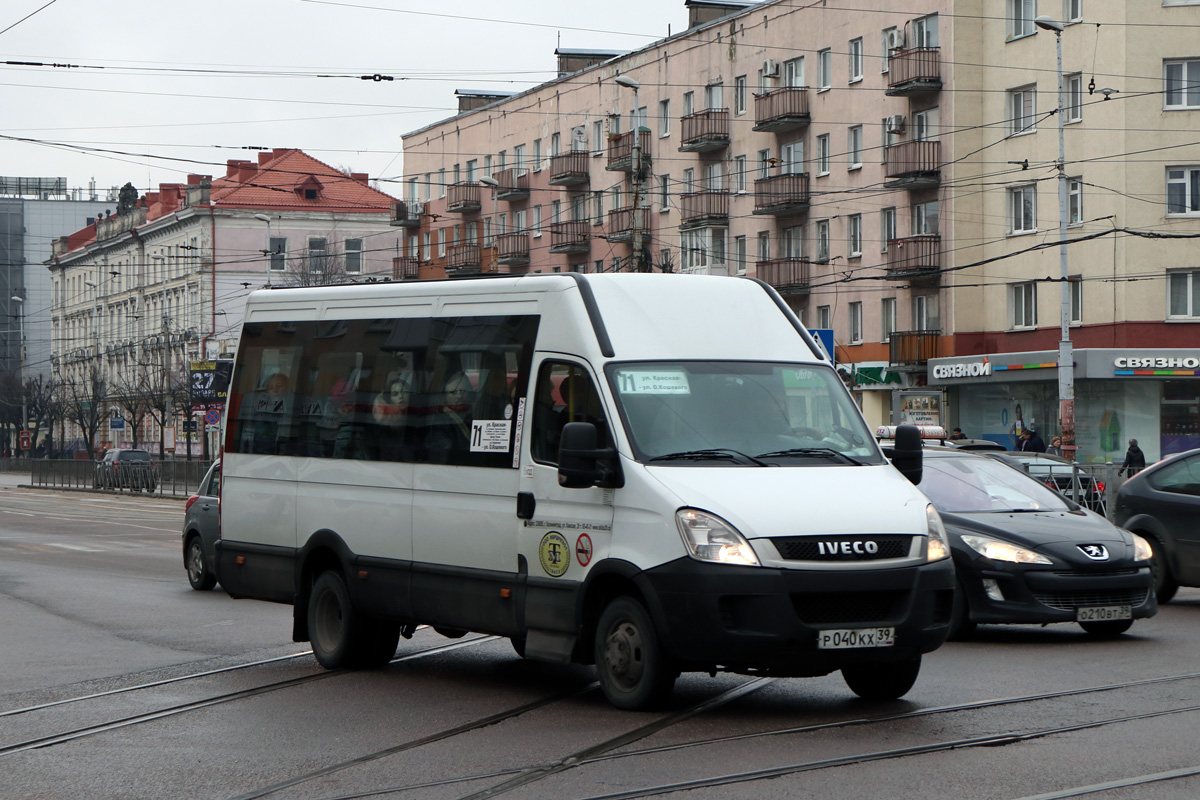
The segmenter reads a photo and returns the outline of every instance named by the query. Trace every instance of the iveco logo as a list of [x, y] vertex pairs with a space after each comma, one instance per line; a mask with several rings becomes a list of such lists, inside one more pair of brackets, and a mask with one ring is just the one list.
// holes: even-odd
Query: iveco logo
[[853, 555], [874, 554], [878, 553], [878, 544], [874, 541], [834, 542], [818, 541], [818, 555]]
[[1090, 544], [1086, 545], [1077, 545], [1081, 552], [1090, 559], [1097, 561], [1104, 561], [1108, 560], [1109, 556], [1108, 550], [1103, 545]]

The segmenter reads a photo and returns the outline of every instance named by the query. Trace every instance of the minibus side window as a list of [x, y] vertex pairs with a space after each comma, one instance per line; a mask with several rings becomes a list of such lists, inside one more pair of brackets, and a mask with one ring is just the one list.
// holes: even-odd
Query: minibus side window
[[588, 373], [581, 365], [565, 362], [543, 362], [539, 375], [535, 393], [531, 448], [531, 453], [535, 461], [557, 466], [559, 441], [562, 429], [567, 422], [590, 422], [597, 427], [597, 447], [602, 448], [611, 446], [611, 438], [600, 398]]

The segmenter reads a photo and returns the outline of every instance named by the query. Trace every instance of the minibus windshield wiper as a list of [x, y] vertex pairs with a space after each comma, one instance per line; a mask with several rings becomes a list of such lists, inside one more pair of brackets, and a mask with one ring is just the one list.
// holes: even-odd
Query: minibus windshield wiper
[[784, 450], [776, 451], [759, 454], [756, 458], [760, 459], [776, 457], [793, 456], [804, 456], [822, 458], [838, 458], [854, 465], [863, 466], [865, 463], [832, 448], [792, 448]]
[[744, 464], [748, 463], [763, 467], [770, 466], [757, 458], [733, 449], [723, 448], [713, 448], [678, 452], [656, 456], [649, 459], [649, 462], [672, 460], [700, 460], [725, 459]]

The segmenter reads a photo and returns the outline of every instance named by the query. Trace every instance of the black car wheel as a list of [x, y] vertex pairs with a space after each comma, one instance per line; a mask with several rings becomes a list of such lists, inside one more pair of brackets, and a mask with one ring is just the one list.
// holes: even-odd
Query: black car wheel
[[1163, 604], [1169, 603], [1175, 596], [1178, 589], [1178, 584], [1171, 574], [1163, 544], [1156, 538], [1146, 534], [1141, 534], [1150, 544], [1152, 549], [1151, 568], [1155, 593], [1158, 603]]
[[605, 608], [598, 621], [594, 649], [595, 663], [604, 695], [614, 707], [626, 710], [639, 710], [654, 706], [670, 694], [678, 674], [660, 648], [651, 617], [639, 601], [623, 596], [614, 600]]
[[210, 590], [215, 586], [216, 580], [211, 570], [206, 567], [201, 538], [197, 535], [193, 535], [187, 543], [185, 559], [185, 566], [189, 582], [192, 588], [198, 591], [205, 591]]
[[868, 700], [879, 701], [895, 700], [906, 694], [916, 682], [921, 666], [921, 658], [919, 655], [907, 661], [871, 663], [842, 667], [842, 676], [848, 687], [858, 696]]
[[1133, 620], [1117, 620], [1113, 621], [1104, 621], [1082, 622], [1079, 623], [1082, 629], [1089, 634], [1101, 638], [1109, 638], [1118, 636], [1129, 630], [1133, 623]]

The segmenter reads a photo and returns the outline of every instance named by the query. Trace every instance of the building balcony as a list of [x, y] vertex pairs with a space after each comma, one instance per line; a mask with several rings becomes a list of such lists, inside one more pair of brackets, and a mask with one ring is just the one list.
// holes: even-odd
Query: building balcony
[[476, 274], [480, 272], [482, 267], [482, 258], [481, 249], [478, 244], [456, 244], [448, 247], [446, 265], [447, 274]]
[[806, 211], [810, 204], [809, 176], [806, 172], [773, 176], [763, 179], [758, 179], [754, 181], [755, 203], [753, 214], [758, 215], [786, 216]]
[[574, 150], [569, 152], [551, 156], [549, 184], [568, 187], [586, 185], [590, 183], [589, 166], [589, 153], [585, 150]]
[[576, 221], [555, 222], [550, 225], [551, 241], [551, 246], [549, 250], [550, 254], [572, 254], [589, 253], [591, 245], [590, 222], [586, 220], [574, 220]]
[[508, 169], [493, 173], [493, 178], [498, 182], [494, 190], [496, 199], [510, 202], [528, 199], [530, 195], [529, 180], [529, 173], [523, 170]]
[[939, 186], [941, 181], [940, 168], [940, 140], [913, 140], [885, 146], [885, 176], [884, 187], [891, 189], [897, 188], [913, 190], [935, 188]]
[[807, 294], [810, 290], [810, 262], [807, 258], [793, 257], [787, 257], [756, 262], [756, 274], [758, 278], [772, 286], [781, 294]]
[[451, 184], [447, 188], [447, 211], [454, 213], [467, 213], [478, 212], [481, 208], [481, 185], [476, 182], [460, 182]]
[[685, 193], [680, 196], [680, 229], [686, 229], [711, 225], [727, 225], [729, 220], [730, 193], [724, 191], [702, 191], [691, 193]]
[[940, 49], [936, 48], [917, 48], [895, 51], [888, 56], [888, 86], [884, 93], [889, 96], [910, 96], [940, 91], [942, 87], [940, 75]]
[[631, 242], [634, 226], [634, 215], [635, 209], [630, 207], [611, 210], [608, 214], [608, 221], [606, 239], [610, 242]]
[[795, 130], [808, 126], [811, 120], [808, 99], [808, 89], [803, 87], [784, 87], [755, 96], [755, 131], [782, 132]]
[[417, 279], [419, 276], [419, 262], [417, 258], [406, 256], [401, 256], [392, 258], [392, 278], [395, 280]]
[[894, 367], [924, 368], [929, 360], [940, 357], [941, 330], [921, 330], [919, 331], [891, 332], [889, 339], [890, 352], [889, 357], [890, 364]]
[[[633, 131], [621, 134], [610, 135], [608, 141], [606, 170], [630, 173], [634, 171], [633, 159], [635, 138]], [[648, 169], [651, 165], [651, 153], [650, 149], [651, 135], [649, 131], [643, 128], [639, 130], [637, 139], [642, 169]]]
[[530, 262], [530, 236], [528, 232], [502, 233], [496, 237], [497, 262], [501, 265], [508, 266], [527, 266]]
[[709, 109], [684, 116], [680, 119], [681, 137], [680, 152], [713, 152], [727, 147], [730, 142], [730, 118], [728, 109]]
[[410, 228], [420, 227], [424, 207], [423, 203], [398, 201], [392, 203], [392, 213], [390, 225]]
[[911, 279], [937, 277], [941, 272], [941, 247], [940, 234], [922, 234], [888, 241], [886, 273], [889, 278], [904, 279]]

